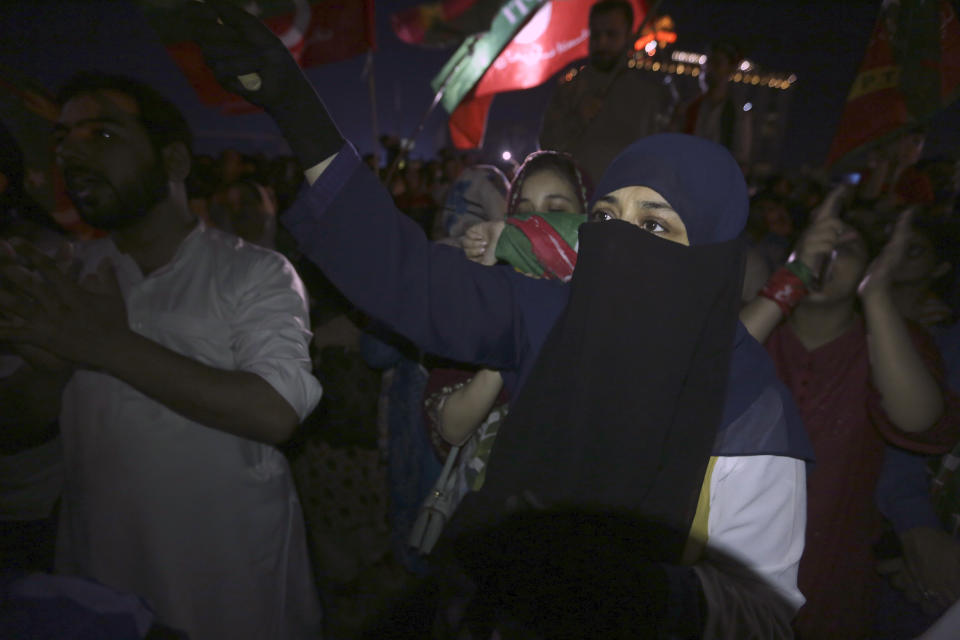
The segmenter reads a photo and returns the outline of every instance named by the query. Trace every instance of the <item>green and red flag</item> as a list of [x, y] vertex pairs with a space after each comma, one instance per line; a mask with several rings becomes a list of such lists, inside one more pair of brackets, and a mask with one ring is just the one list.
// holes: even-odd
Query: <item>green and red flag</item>
[[960, 26], [955, 9], [949, 0], [903, 0], [894, 3], [888, 0], [883, 3], [863, 60], [849, 93], [827, 160], [827, 164], [843, 163], [874, 144], [887, 140], [913, 125], [927, 121], [939, 110], [955, 100], [960, 90]]
[[566, 282], [570, 280], [576, 265], [579, 242], [578, 229], [587, 219], [586, 214], [574, 214], [566, 212], [544, 212], [538, 213], [519, 214], [508, 217], [496, 247], [496, 258], [506, 262], [522, 273], [535, 277], [560, 280]]
[[[589, 11], [595, 0], [511, 0], [503, 4], [487, 33], [468, 37], [432, 82], [435, 91], [443, 90], [442, 104], [451, 116], [449, 125], [452, 140], [458, 148], [475, 148], [482, 145], [490, 105], [494, 94], [538, 86], [574, 61], [588, 56], [589, 24]], [[646, 13], [646, 0], [630, 0], [635, 12], [634, 31], [640, 25]]]
[[[285, 44], [303, 68], [347, 59], [375, 48], [374, 0], [231, 0], [236, 4], [261, 19]], [[203, 60], [199, 46], [187, 39], [177, 10], [186, 0], [137, 0], [138, 4], [166, 47], [168, 52], [193, 86], [202, 102], [218, 107], [226, 113], [244, 113], [255, 109], [241, 98], [223, 89]]]

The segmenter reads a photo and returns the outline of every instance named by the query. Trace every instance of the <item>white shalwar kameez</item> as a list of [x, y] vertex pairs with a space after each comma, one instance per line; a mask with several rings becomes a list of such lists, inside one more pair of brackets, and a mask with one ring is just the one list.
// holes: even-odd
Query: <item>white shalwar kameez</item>
[[[179, 415], [114, 377], [91, 371], [77, 371], [64, 391], [61, 420], [66, 482], [57, 552], [57, 570], [94, 578], [111, 587], [143, 596], [163, 623], [187, 632], [191, 640], [319, 638], [320, 609], [311, 571], [300, 504], [286, 460], [276, 448], [204, 426]], [[92, 241], [81, 252], [86, 272], [93, 271], [104, 257], [114, 262], [124, 296], [130, 328], [176, 352], [216, 368], [247, 371], [260, 375], [304, 418], [318, 403], [322, 388], [310, 372], [308, 312], [303, 284], [288, 261], [278, 254], [200, 225], [184, 240], [169, 264], [144, 278], [135, 262], [108, 239]]]

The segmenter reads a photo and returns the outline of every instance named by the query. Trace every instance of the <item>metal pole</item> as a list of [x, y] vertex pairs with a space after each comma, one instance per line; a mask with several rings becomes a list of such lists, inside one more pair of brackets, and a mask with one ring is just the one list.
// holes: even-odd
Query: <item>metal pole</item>
[[[411, 137], [409, 139], [412, 144], [423, 130], [428, 119], [442, 99], [448, 83], [457, 73], [462, 66], [471, 59], [475, 42], [472, 43], [468, 52], [454, 67], [444, 79], [437, 91], [432, 102], [427, 109]], [[388, 187], [401, 159], [408, 150], [401, 147], [400, 151], [396, 156], [388, 169], [385, 179], [385, 183]]]

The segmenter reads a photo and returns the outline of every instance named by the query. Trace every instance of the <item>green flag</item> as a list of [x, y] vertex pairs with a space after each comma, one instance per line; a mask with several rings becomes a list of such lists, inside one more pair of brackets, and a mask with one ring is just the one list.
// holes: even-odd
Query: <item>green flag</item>
[[493, 20], [489, 31], [482, 34], [469, 36], [457, 50], [439, 73], [432, 81], [431, 86], [435, 92], [443, 91], [442, 104], [447, 113], [452, 113], [485, 73], [488, 68], [510, 42], [516, 34], [547, 0], [508, 0], [500, 9]]

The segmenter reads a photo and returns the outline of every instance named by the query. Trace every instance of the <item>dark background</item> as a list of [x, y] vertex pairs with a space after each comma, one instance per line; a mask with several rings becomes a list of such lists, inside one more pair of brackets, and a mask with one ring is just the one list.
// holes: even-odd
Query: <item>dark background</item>
[[[825, 157], [849, 86], [862, 57], [880, 5], [879, 1], [775, 0], [663, 0], [659, 12], [672, 15], [676, 24], [679, 50], [703, 51], [714, 38], [734, 38], [752, 60], [767, 70], [797, 73], [798, 81], [794, 88], [779, 163], [786, 167], [819, 166]], [[136, 8], [124, 0], [6, 0], [0, 4], [0, 64], [17, 70], [53, 91], [76, 70], [91, 68], [128, 74], [147, 80], [175, 100], [195, 128], [198, 152], [212, 153], [227, 147], [278, 153], [287, 149], [269, 120], [263, 115], [226, 116], [200, 103]], [[417, 4], [417, 0], [380, 0], [377, 5], [378, 48], [374, 58], [379, 131], [409, 137], [432, 99], [429, 81], [453, 51], [419, 49], [396, 40], [389, 27], [389, 17], [394, 11]], [[345, 134], [364, 152], [372, 150], [371, 105], [364, 70], [368, 60], [362, 56], [307, 71]], [[490, 116], [486, 152], [492, 155], [509, 148], [517, 155], [527, 152], [538, 131], [540, 115], [556, 83], [552, 81], [538, 88], [497, 96]], [[954, 107], [940, 115], [928, 140], [926, 156], [950, 152], [960, 146], [960, 108]], [[429, 156], [446, 143], [446, 114], [438, 109], [417, 141], [414, 156]]]

